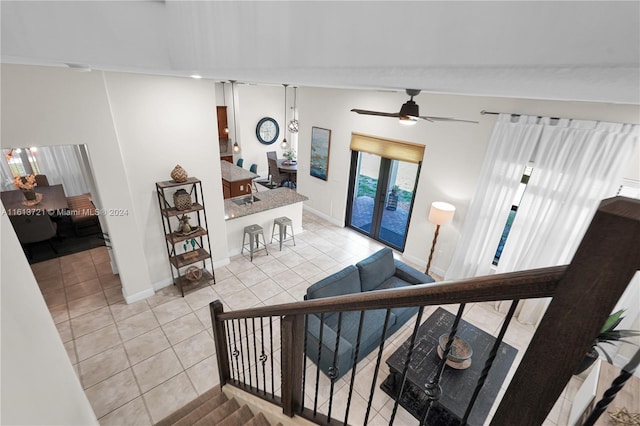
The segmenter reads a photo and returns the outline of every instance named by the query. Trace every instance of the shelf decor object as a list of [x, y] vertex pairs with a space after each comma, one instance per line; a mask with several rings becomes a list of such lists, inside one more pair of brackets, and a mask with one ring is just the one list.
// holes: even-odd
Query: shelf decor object
[[190, 209], [192, 205], [192, 201], [191, 196], [185, 189], [178, 189], [173, 195], [174, 205], [177, 210], [186, 210]]
[[172, 171], [170, 175], [172, 179], [176, 182], [181, 183], [186, 181], [188, 177], [186, 170], [179, 165], [176, 165]]
[[[211, 249], [201, 181], [194, 177], [189, 177], [184, 182], [168, 181], [156, 182], [156, 189], [165, 237], [166, 246], [173, 282], [178, 286], [183, 297], [186, 289], [197, 288], [215, 281], [215, 273], [211, 265], [211, 273], [206, 268], [207, 259], [212, 264]], [[169, 195], [173, 191], [181, 194], [177, 197]], [[192, 225], [187, 224], [190, 217], [196, 222]], [[196, 268], [200, 272], [195, 272]]]

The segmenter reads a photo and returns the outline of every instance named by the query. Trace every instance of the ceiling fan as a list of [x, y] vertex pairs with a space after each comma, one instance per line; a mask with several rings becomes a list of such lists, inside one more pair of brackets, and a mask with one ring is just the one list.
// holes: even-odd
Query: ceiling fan
[[422, 91], [418, 89], [406, 89], [406, 93], [411, 99], [403, 104], [399, 112], [393, 113], [356, 109], [351, 109], [351, 111], [359, 114], [398, 118], [401, 124], [413, 125], [420, 119], [432, 122], [441, 121], [457, 122], [478, 123], [477, 121], [464, 120], [446, 117], [424, 116], [419, 116], [419, 107], [413, 99], [416, 96]]

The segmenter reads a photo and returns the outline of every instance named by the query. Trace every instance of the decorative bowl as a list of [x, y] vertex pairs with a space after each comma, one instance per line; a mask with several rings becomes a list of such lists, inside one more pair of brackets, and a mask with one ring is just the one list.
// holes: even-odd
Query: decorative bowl
[[[447, 359], [452, 361], [456, 363], [461, 363], [471, 358], [473, 354], [473, 350], [469, 344], [461, 338], [457, 336], [454, 336], [453, 342], [449, 353]], [[443, 334], [438, 338], [439, 344], [439, 349], [443, 354], [447, 343], [449, 335], [447, 334]]]

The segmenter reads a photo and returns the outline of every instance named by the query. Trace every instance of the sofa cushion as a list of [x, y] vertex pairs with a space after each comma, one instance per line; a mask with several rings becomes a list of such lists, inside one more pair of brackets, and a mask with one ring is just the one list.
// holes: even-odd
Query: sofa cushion
[[394, 275], [394, 276], [391, 277], [387, 279], [376, 288], [376, 290], [393, 289], [401, 288], [410, 286], [410, 284], [406, 281]]
[[340, 271], [325, 278], [311, 286], [307, 290], [307, 299], [315, 299], [350, 294], [355, 294], [360, 292], [360, 279], [358, 270], [355, 266], [350, 265]]
[[395, 271], [395, 266], [392, 251], [390, 248], [384, 248], [356, 264], [359, 271], [362, 291], [369, 291], [377, 289], [384, 281], [394, 275]]

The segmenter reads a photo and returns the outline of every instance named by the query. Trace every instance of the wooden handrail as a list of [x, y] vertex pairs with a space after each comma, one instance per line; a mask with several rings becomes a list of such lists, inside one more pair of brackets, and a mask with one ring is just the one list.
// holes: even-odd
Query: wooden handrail
[[269, 306], [219, 313], [216, 317], [221, 320], [307, 314], [312, 313], [333, 312], [433, 305], [456, 303], [468, 303], [503, 300], [549, 297], [554, 295], [558, 283], [565, 273], [567, 265], [547, 268], [492, 275], [456, 281], [448, 281], [394, 289], [375, 291]]

